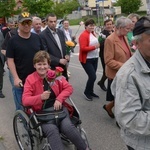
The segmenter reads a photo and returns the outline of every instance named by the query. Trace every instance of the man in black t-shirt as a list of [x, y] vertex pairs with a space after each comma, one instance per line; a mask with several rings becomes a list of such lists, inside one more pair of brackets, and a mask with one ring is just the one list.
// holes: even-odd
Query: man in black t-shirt
[[31, 29], [32, 19], [29, 13], [28, 12], [24, 12], [20, 14], [18, 18], [18, 26], [19, 32], [11, 38], [8, 42], [8, 44], [6, 52], [7, 62], [8, 60], [8, 66], [13, 76], [14, 82], [14, 88], [16, 99], [17, 102], [15, 102], [16, 106], [16, 110], [21, 109], [22, 109], [21, 104], [22, 95], [23, 89], [19, 86], [21, 86], [24, 84], [26, 77], [30, 74], [35, 71], [34, 67], [33, 66], [33, 58], [36, 52], [40, 50], [43, 50], [43, 48], [41, 40], [38, 35], [35, 34], [30, 32]]

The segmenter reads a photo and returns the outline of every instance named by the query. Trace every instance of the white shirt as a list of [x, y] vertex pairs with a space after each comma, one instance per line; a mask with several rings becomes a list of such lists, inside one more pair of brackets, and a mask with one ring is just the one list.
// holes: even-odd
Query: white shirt
[[[88, 58], [98, 58], [99, 56], [99, 48], [96, 49], [92, 51], [88, 52], [87, 57]], [[97, 38], [91, 33], [90, 34], [90, 41], [89, 46], [94, 46], [94, 45], [99, 43]]]
[[65, 35], [66, 35], [68, 41], [72, 41], [69, 31], [70, 30], [63, 30], [65, 31]]

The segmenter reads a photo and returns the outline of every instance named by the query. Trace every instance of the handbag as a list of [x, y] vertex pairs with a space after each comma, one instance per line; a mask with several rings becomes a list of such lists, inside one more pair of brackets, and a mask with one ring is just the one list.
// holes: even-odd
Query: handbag
[[67, 115], [63, 108], [59, 110], [55, 110], [54, 107], [48, 107], [50, 108], [46, 108], [40, 111], [35, 112], [35, 114], [37, 118], [38, 121], [42, 123], [51, 123], [57, 125], [58, 127], [60, 123]]

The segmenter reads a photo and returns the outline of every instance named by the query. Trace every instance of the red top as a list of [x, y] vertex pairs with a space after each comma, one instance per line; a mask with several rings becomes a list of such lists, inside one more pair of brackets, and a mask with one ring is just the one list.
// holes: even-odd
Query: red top
[[[83, 63], [86, 63], [87, 56], [88, 52], [95, 50], [95, 46], [89, 46], [90, 40], [90, 31], [89, 33], [86, 29], [84, 32], [82, 32], [79, 38], [80, 51], [79, 54], [79, 61]], [[93, 32], [91, 33], [95, 36]]]

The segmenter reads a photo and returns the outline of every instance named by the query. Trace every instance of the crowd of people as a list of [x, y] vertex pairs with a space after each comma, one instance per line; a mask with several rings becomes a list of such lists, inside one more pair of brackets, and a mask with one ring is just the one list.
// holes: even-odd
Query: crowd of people
[[[47, 15], [46, 18], [42, 19], [36, 16], [32, 17], [29, 12], [23, 12], [18, 17], [18, 28], [9, 27], [0, 33], [1, 58], [0, 63], [0, 98], [4, 98], [5, 96], [2, 91], [3, 87], [3, 81], [4, 65], [6, 60], [9, 71], [9, 76], [12, 87], [12, 91], [16, 108], [16, 110], [23, 110], [22, 101], [24, 106], [32, 106], [35, 111], [42, 110], [43, 103], [47, 100], [51, 100], [50, 107], [54, 107], [57, 110], [64, 108], [67, 114], [66, 118], [61, 121], [60, 127], [62, 131], [76, 146], [80, 150], [90, 150], [70, 120], [67, 107], [63, 106], [67, 97], [69, 97], [73, 91], [72, 87], [69, 83], [68, 70], [68, 66], [70, 59], [70, 55], [66, 51], [66, 41], [73, 41], [78, 40], [79, 44], [79, 59], [80, 63], [88, 77], [83, 94], [86, 101], [91, 101], [95, 98], [99, 98], [98, 94], [94, 92], [94, 85], [97, 78], [96, 75], [98, 64], [99, 57], [102, 65], [103, 73], [97, 84], [102, 90], [106, 92], [106, 101], [110, 101], [102, 107], [107, 113], [110, 118], [115, 118], [118, 125], [121, 130], [121, 135], [127, 146], [128, 150], [146, 150], [150, 149], [150, 135], [149, 131], [150, 121], [149, 122], [150, 114], [149, 110], [150, 98], [149, 92], [150, 90], [148, 81], [150, 70], [150, 43], [150, 17], [146, 16], [140, 18], [140, 16], [136, 14], [131, 14], [127, 17], [119, 17], [114, 21], [108, 17], [104, 22], [104, 28], [98, 36], [94, 33], [96, 23], [91, 17], [84, 22], [85, 29], [80, 35], [78, 39], [73, 35], [68, 20], [63, 20], [63, 25], [62, 29], [56, 28], [57, 16], [52, 13]], [[63, 149], [63, 147], [59, 135], [59, 130], [56, 125], [44, 123], [42, 126], [43, 131], [48, 138], [48, 140], [53, 149]], [[53, 71], [57, 67], [61, 67], [63, 71], [61, 78], [55, 78], [55, 84], [51, 85], [50, 91], [44, 88], [46, 73], [49, 70]], [[132, 49], [133, 47], [136, 47], [133, 52]], [[75, 52], [73, 48], [71, 52]], [[58, 144], [55, 144], [56, 140]]]

